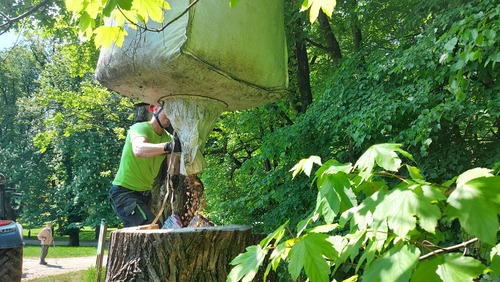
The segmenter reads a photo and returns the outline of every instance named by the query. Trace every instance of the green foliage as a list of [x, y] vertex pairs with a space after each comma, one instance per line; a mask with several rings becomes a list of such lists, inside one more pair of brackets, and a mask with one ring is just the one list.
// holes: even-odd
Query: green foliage
[[409, 281], [412, 276], [412, 272], [416, 267], [420, 253], [419, 249], [412, 246], [404, 245], [402, 246], [396, 246], [383, 255], [382, 257], [378, 258], [368, 265], [362, 278], [371, 281]]
[[[266, 106], [242, 112], [224, 113], [216, 123], [215, 128], [208, 141], [204, 154], [210, 165], [204, 170], [200, 176], [206, 188], [204, 194], [207, 203], [206, 208], [211, 219], [218, 224], [226, 224], [233, 223], [253, 225], [255, 229], [261, 232], [271, 226], [280, 224], [279, 219], [290, 216], [296, 218], [308, 211], [313, 203], [315, 195], [307, 186], [307, 179], [302, 178], [292, 183], [288, 170], [293, 166], [287, 161], [298, 159], [297, 155], [303, 155], [300, 146], [304, 145], [289, 138], [294, 135], [286, 128], [281, 128], [287, 121], [281, 118], [276, 119], [280, 112], [280, 107]], [[278, 139], [261, 139], [274, 131], [278, 131], [284, 134]], [[269, 146], [267, 144], [279, 144], [288, 148], [280, 151], [281, 147]], [[286, 205], [282, 206], [283, 201], [293, 205], [291, 209]], [[243, 206], [246, 212], [241, 213]], [[276, 189], [281, 186], [284, 190]], [[269, 210], [270, 205], [275, 208]]]
[[[75, 271], [67, 273], [37, 278], [31, 281], [42, 282], [66, 281], [69, 282], [92, 282], [96, 281], [97, 271], [96, 267], [89, 267], [87, 270]], [[104, 281], [105, 275], [105, 267], [102, 267], [101, 281]]]
[[[467, 89], [467, 100], [460, 102], [448, 90], [448, 81], [456, 74], [450, 71], [450, 65], [439, 63], [445, 43], [443, 38], [455, 36], [458, 30], [442, 25], [464, 18], [478, 18], [470, 16], [482, 10], [487, 11], [491, 18], [497, 20], [499, 15], [492, 1], [480, 1], [481, 4], [474, 7], [451, 6], [436, 17], [427, 20], [428, 28], [412, 39], [412, 45], [400, 47], [388, 53], [387, 48], [395, 48], [385, 44], [376, 48], [362, 51], [343, 60], [337, 70], [333, 71], [326, 81], [323, 92], [315, 101], [304, 117], [304, 122], [297, 126], [312, 126], [311, 131], [315, 137], [313, 147], [331, 148], [331, 154], [315, 154], [324, 157], [334, 156], [352, 161], [358, 157], [366, 142], [380, 143], [385, 142], [403, 143], [408, 146], [409, 150], [432, 179], [439, 177], [446, 179], [459, 172], [477, 165], [491, 166], [500, 153], [498, 149], [498, 98], [498, 85], [495, 73], [498, 73], [498, 63], [494, 68], [491, 63], [478, 68], [472, 61], [465, 66], [481, 75], [470, 77]], [[495, 59], [498, 48], [486, 48], [482, 50], [491, 61]]]
[[126, 110], [132, 107], [131, 101], [123, 99], [117, 95], [101, 88], [91, 78], [84, 76], [64, 76], [64, 72], [70, 73], [72, 66], [68, 60], [66, 48], [54, 54], [55, 63], [46, 66], [46, 72], [42, 74], [41, 84], [38, 95], [22, 103], [36, 105], [46, 110], [44, 122], [40, 126], [42, 130], [33, 136], [34, 143], [40, 149], [40, 153], [54, 169], [51, 176], [52, 183], [47, 200], [58, 209], [50, 209], [51, 219], [58, 219], [58, 225], [71, 229], [79, 228], [82, 224], [97, 225], [103, 217], [110, 222], [116, 221], [107, 202], [107, 192], [118, 163], [122, 143], [116, 133], [121, 131], [116, 129], [127, 127], [131, 123], [122, 122], [128, 118]]
[[[50, 248], [50, 258], [68, 258], [83, 257], [96, 256], [97, 250], [96, 246], [81, 246], [75, 247], [62, 245], [62, 246], [57, 245]], [[23, 257], [28, 258], [39, 258], [40, 256], [41, 248], [39, 244], [35, 245], [25, 245], [23, 248]]]
[[442, 54], [440, 57], [439, 62], [449, 67], [449, 77], [447, 89], [456, 96], [457, 100], [463, 100], [467, 98], [467, 89], [478, 80], [491, 79], [488, 68], [495, 69], [496, 64], [500, 62], [500, 52], [497, 47], [498, 38], [497, 40], [498, 25], [500, 21], [498, 13], [498, 7], [490, 6], [489, 1], [485, 1], [474, 7], [469, 2], [465, 7], [461, 6], [460, 9], [466, 9], [471, 11], [466, 16], [455, 22], [450, 27], [446, 25], [445, 28], [450, 28], [449, 32], [444, 33], [439, 39], [440, 50]]
[[239, 281], [241, 278], [241, 281], [252, 281], [252, 280], [257, 272], [258, 268], [264, 261], [266, 252], [258, 245], [254, 246], [251, 246], [246, 249], [246, 252], [240, 255], [231, 262], [235, 267], [228, 276], [228, 280]]
[[328, 16], [331, 16], [336, 4], [336, 0], [304, 0], [302, 3], [301, 11], [309, 10], [309, 19], [311, 23], [315, 22], [318, 16], [320, 9]]
[[38, 49], [19, 46], [8, 52], [1, 52], [2, 61], [0, 75], [2, 95], [0, 97], [0, 171], [7, 176], [8, 182], [17, 187], [24, 195], [22, 206], [23, 212], [39, 215], [44, 212], [37, 211], [47, 209], [50, 205], [41, 198], [32, 197], [38, 194], [35, 189], [28, 192], [29, 188], [44, 187], [45, 183], [45, 176], [48, 172], [48, 168], [37, 153], [30, 138], [33, 129], [32, 125], [41, 119], [32, 117], [30, 112], [31, 106], [18, 104], [18, 101], [34, 94], [39, 86], [38, 78], [44, 62], [36, 59], [43, 56]]
[[0, 135], [0, 168], [23, 193], [23, 214], [19, 220], [24, 226], [29, 228], [49, 220], [57, 222], [59, 232], [66, 234], [77, 231], [84, 225], [97, 226], [102, 218], [107, 219], [110, 225], [116, 225], [118, 221], [107, 201], [109, 187], [114, 173], [117, 168], [125, 130], [132, 122], [129, 118], [132, 106], [132, 102], [104, 89], [97, 85], [90, 73], [96, 61], [96, 53], [87, 45], [63, 45], [50, 41], [39, 41], [28, 47], [16, 47], [5, 59], [3, 77], [6, 83], [4, 88], [6, 100], [1, 105], [6, 110], [1, 112], [0, 117], [5, 128]]
[[[456, 187], [447, 187], [421, 179], [416, 179], [397, 173], [404, 172], [401, 154], [411, 161], [413, 157], [398, 144], [380, 144], [372, 146], [362, 155], [354, 167], [346, 164], [341, 167], [352, 167], [346, 174], [345, 169], [330, 169], [339, 162], [326, 162], [316, 171], [315, 181], [318, 192], [318, 203], [328, 196], [320, 190], [343, 191], [347, 189], [353, 192], [349, 198], [338, 197], [335, 205], [323, 205], [297, 227], [298, 232], [287, 239], [283, 235], [286, 224], [278, 228], [257, 246], [250, 247], [231, 262], [235, 267], [232, 272], [238, 270], [238, 276], [230, 276], [229, 281], [236, 281], [247, 275], [253, 275], [262, 263], [262, 259], [256, 260], [256, 253], [259, 258], [270, 255], [268, 269], [276, 270], [280, 263], [287, 263], [289, 276], [296, 281], [303, 271], [310, 281], [329, 281], [333, 278], [337, 280], [347, 278], [374, 281], [471, 281], [484, 273], [491, 263], [494, 270], [497, 263], [497, 240], [500, 191], [500, 177], [492, 175], [490, 170], [480, 168], [469, 170], [459, 175], [454, 182]], [[492, 252], [491, 258], [478, 256], [474, 258], [462, 251], [470, 242], [454, 245], [455, 241], [439, 239], [438, 233], [454, 232], [447, 229], [446, 224], [457, 218], [463, 232], [481, 241], [487, 253]], [[346, 181], [324, 181], [332, 176], [337, 176]], [[347, 200], [347, 208], [339, 214], [337, 209]], [[366, 197], [366, 185], [370, 185], [371, 196]], [[310, 172], [297, 165], [293, 172], [301, 171]], [[427, 248], [432, 245], [437, 251]], [[356, 266], [354, 270], [350, 268], [351, 264]], [[457, 208], [466, 209], [459, 212]]]
[[473, 258], [464, 256], [458, 253], [451, 253], [434, 257], [420, 264], [412, 277], [412, 281], [473, 281], [472, 277], [477, 277], [485, 271], [485, 266], [481, 264], [481, 262]]
[[336, 255], [335, 250], [327, 240], [328, 236], [325, 234], [311, 232], [310, 234], [304, 235], [298, 238], [290, 245], [293, 245], [289, 251], [289, 263], [288, 268], [292, 278], [296, 281], [302, 269], [304, 269], [306, 274], [310, 280], [317, 281], [328, 281], [329, 266], [325, 258], [330, 259], [334, 259], [335, 255]]
[[493, 275], [496, 276], [500, 276], [500, 252], [499, 254], [500, 248], [499, 250], [500, 245], [498, 243], [496, 246], [492, 248], [490, 254], [489, 258], [491, 262], [491, 264], [489, 267], [489, 269], [491, 269]]
[[[137, 28], [140, 23], [147, 24], [150, 19], [161, 24], [164, 18], [164, 10], [169, 10], [170, 6], [167, 1], [161, 0], [145, 0], [135, 1], [129, 0], [115, 1], [117, 0], [103, 1], [69, 0], [65, 1], [67, 11], [72, 14], [72, 19], [76, 21], [81, 38], [90, 39], [95, 35], [94, 43], [97, 48], [102, 46], [108, 48], [113, 42], [121, 48], [124, 38], [127, 34], [124, 28], [124, 24], [128, 24], [131, 28]], [[109, 26], [103, 25], [103, 19], [109, 23], [114, 22], [113, 26]]]
[[472, 235], [480, 238], [485, 242], [491, 245], [496, 243], [497, 237], [497, 232], [499, 228], [498, 218], [495, 214], [500, 213], [500, 200], [496, 192], [500, 189], [500, 182], [498, 177], [494, 177], [489, 171], [480, 173], [474, 171], [468, 175], [466, 180], [461, 179], [463, 175], [457, 179], [457, 185], [456, 189], [450, 196], [446, 202], [450, 205], [447, 209], [447, 214], [452, 218], [457, 218], [465, 231]]
[[[457, 74], [451, 71], [449, 63], [439, 62], [448, 39], [456, 36], [460, 29], [450, 27], [467, 18], [468, 25], [477, 29], [492, 25], [499, 19], [494, 1], [478, 1], [464, 7], [460, 1], [423, 2], [419, 1], [390, 1], [381, 6], [378, 2], [367, 2], [363, 5], [353, 7], [347, 2], [338, 2], [332, 17], [331, 26], [340, 42], [344, 56], [338, 65], [333, 65], [322, 48], [309, 47], [311, 79], [316, 98], [304, 115], [296, 113], [294, 101], [297, 95], [295, 74], [291, 73], [290, 89], [288, 98], [273, 105], [224, 115], [217, 121], [216, 127], [207, 144], [205, 154], [209, 166], [201, 175], [207, 200], [207, 213], [219, 224], [230, 222], [252, 225], [259, 231], [269, 232], [271, 227], [279, 225], [282, 220], [290, 218], [294, 227], [303, 215], [328, 206], [339, 208], [330, 210], [329, 219], [347, 208], [352, 192], [348, 189], [331, 192], [320, 190], [322, 197], [320, 202], [315, 201], [318, 196], [309, 190], [310, 181], [301, 175], [291, 175], [287, 172], [304, 157], [314, 155], [322, 158], [344, 160], [354, 163], [370, 143], [401, 143], [412, 155], [420, 167], [411, 162], [407, 167], [408, 173], [415, 181], [425, 179], [437, 183], [442, 183], [473, 167], [491, 167], [500, 157], [499, 135], [500, 101], [498, 81], [498, 64], [492, 64], [499, 47], [478, 47], [484, 56], [482, 67], [477, 69], [479, 75], [467, 78], [467, 98], [461, 102], [448, 90], [449, 80]], [[287, 35], [291, 48], [298, 37], [305, 37], [321, 43], [325, 40], [317, 25], [304, 25], [292, 2], [288, 8]], [[364, 47], [355, 52], [352, 41], [352, 28], [356, 18], [362, 31]], [[371, 197], [370, 185], [359, 186], [366, 197]], [[481, 11], [489, 15], [489, 22], [475, 15]], [[475, 69], [475, 61], [468, 60], [464, 68]], [[297, 60], [291, 55], [289, 69], [294, 69]], [[346, 182], [338, 175], [327, 180]], [[336, 204], [339, 198], [344, 199], [342, 208]], [[420, 200], [409, 197], [410, 204]]]

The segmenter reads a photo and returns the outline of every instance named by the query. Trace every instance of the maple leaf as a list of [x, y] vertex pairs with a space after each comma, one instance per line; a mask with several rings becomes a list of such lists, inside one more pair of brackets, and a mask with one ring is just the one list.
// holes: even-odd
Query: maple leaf
[[310, 281], [323, 281], [328, 282], [329, 280], [330, 268], [324, 257], [332, 259], [336, 257], [337, 253], [330, 242], [327, 241], [328, 235], [317, 233], [311, 233], [301, 237], [293, 246], [289, 255], [289, 271], [293, 279], [297, 280], [301, 270], [304, 269]]

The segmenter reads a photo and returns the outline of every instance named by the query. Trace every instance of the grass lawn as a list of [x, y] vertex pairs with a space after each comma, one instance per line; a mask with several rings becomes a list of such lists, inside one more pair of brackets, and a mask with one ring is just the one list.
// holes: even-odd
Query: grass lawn
[[[95, 231], [88, 227], [81, 229], [79, 238], [81, 245], [77, 247], [67, 246], [62, 242], [69, 242], [69, 236], [58, 236], [57, 231], [53, 233], [57, 236], [54, 239], [57, 244], [56, 246], [51, 246], [49, 250], [49, 256], [55, 258], [81, 257], [88, 256], [93, 256], [97, 255], [97, 246], [83, 246], [83, 242], [92, 242], [97, 244], [97, 240], [95, 240]], [[37, 243], [26, 244], [23, 249], [23, 256], [27, 258], [35, 258], [40, 256], [41, 247], [36, 236], [44, 227], [40, 227], [38, 228], [33, 228], [30, 230], [23, 228], [23, 235], [25, 240], [33, 240]], [[109, 238], [111, 231], [116, 230], [116, 228], [107, 229], [106, 242], [109, 243]], [[108, 249], [104, 247], [104, 254], [107, 254]]]
[[[79, 237], [80, 241], [87, 241], [98, 242], [95, 238], [95, 230], [89, 227], [85, 227], [80, 230], [80, 232]], [[37, 240], [37, 234], [45, 227], [43, 226], [41, 227], [40, 227], [28, 229], [24, 227], [23, 230], [23, 235], [25, 240], [30, 239]], [[54, 240], [59, 241], [69, 241], [69, 237], [68, 235], [60, 236], [59, 237], [58, 232], [56, 229], [54, 233], [55, 236]], [[106, 241], [109, 242], [109, 237], [111, 232], [117, 229], [118, 228], [107, 228], [106, 237]]]
[[[52, 245], [49, 249], [48, 257], [54, 258], [84, 257], [97, 255], [97, 246], [80, 246], [76, 247], [63, 245], [59, 243], [69, 241], [69, 236], [58, 236], [56, 229], [54, 241], [58, 243], [55, 247]], [[75, 282], [95, 282], [97, 275], [97, 270], [94, 266], [86, 270], [77, 271], [64, 274], [56, 275], [30, 280], [36, 282], [52, 282], [56, 281]], [[23, 258], [39, 258], [41, 251], [41, 247], [36, 236], [44, 227], [43, 226], [38, 228], [33, 228], [30, 230], [23, 228], [23, 235], [25, 240], [35, 240], [36, 244], [34, 245], [26, 244], [23, 248]], [[87, 242], [91, 242], [98, 243], [95, 239], [95, 232], [92, 228], [86, 227], [81, 230], [79, 235], [80, 243]], [[108, 228], [106, 236], [106, 242], [109, 242], [109, 238], [111, 231], [116, 230], [116, 228]], [[103, 282], [105, 275], [105, 268], [102, 269], [101, 279]], [[108, 254], [108, 248], [104, 248], [104, 254]]]
[[[86, 270], [77, 271], [68, 273], [39, 278], [32, 279], [29, 281], [36, 282], [53, 282], [57, 281], [72, 282], [95, 282], [97, 277], [97, 270], [94, 266], [94, 268], [90, 268]], [[105, 268], [103, 267], [101, 274], [101, 281], [104, 281], [105, 275]]]
[[[78, 257], [97, 256], [97, 247], [87, 246], [72, 247], [68, 246], [51, 246], [49, 249], [49, 256], [52, 258], [63, 258]], [[40, 256], [41, 250], [41, 245], [25, 245], [23, 249], [23, 257], [28, 258], [36, 258]], [[104, 249], [104, 254], [107, 254], [107, 248]]]
[[[62, 274], [56, 275], [40, 278], [36, 278], [29, 281], [44, 282], [62, 281], [73, 282], [94, 281], [96, 280], [95, 275], [96, 270], [94, 270], [93, 275], [88, 272], [90, 271], [88, 270], [81, 270], [83, 271], [79, 271]], [[92, 275], [91, 277], [88, 276]]]

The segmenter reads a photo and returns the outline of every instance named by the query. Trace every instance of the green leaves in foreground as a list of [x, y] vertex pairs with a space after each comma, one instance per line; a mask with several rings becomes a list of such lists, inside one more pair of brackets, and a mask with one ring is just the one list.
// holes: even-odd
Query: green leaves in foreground
[[[168, 2], [164, 0], [110, 0], [98, 1], [76, 0], [65, 0], [66, 8], [72, 15], [73, 20], [77, 22], [77, 28], [82, 38], [89, 39], [95, 35], [94, 42], [97, 48], [103, 46], [107, 48], [114, 42], [117, 46], [121, 47], [127, 33], [123, 26], [126, 22], [132, 28], [136, 28], [141, 23], [146, 24], [150, 19], [158, 23], [162, 23], [164, 18], [164, 11], [170, 10], [170, 6]], [[108, 25], [104, 25], [99, 21], [105, 17], [105, 21]]]
[[393, 190], [386, 193], [381, 191], [374, 194], [366, 200], [358, 207], [345, 213], [345, 215], [352, 220], [351, 226], [363, 229], [370, 229], [374, 232], [381, 230], [391, 229], [393, 233], [400, 238], [405, 239], [411, 231], [415, 231], [417, 227], [417, 220], [419, 221], [420, 227], [428, 232], [433, 233], [441, 214], [439, 209], [436, 205], [432, 203], [435, 199], [424, 194], [421, 187], [418, 186], [413, 189], [399, 188]]
[[449, 204], [447, 211], [449, 218], [457, 218], [464, 230], [473, 236], [477, 236], [481, 240], [491, 245], [495, 244], [497, 240], [497, 233], [499, 228], [498, 215], [500, 212], [500, 177], [493, 177], [490, 173], [489, 177], [481, 176], [485, 174], [479, 174], [481, 177], [473, 179], [461, 184], [457, 181], [459, 184], [447, 200]]
[[335, 6], [336, 6], [336, 0], [304, 0], [302, 3], [301, 7], [301, 11], [304, 11], [309, 10], [309, 19], [312, 24], [317, 19], [320, 9], [328, 16], [331, 17], [332, 14]]
[[412, 246], [406, 246], [396, 247], [392, 249], [384, 255], [376, 260], [367, 268], [363, 277], [367, 281], [374, 281], [372, 282], [381, 281], [408, 281], [411, 276], [411, 274], [418, 262], [420, 251]]
[[232, 265], [236, 265], [231, 271], [228, 276], [228, 281], [246, 281], [252, 281], [256, 274], [259, 266], [264, 260], [267, 251], [265, 251], [258, 245], [247, 247], [246, 252], [239, 255], [231, 262]]
[[[301, 160], [292, 170], [295, 177], [300, 171], [309, 176], [313, 172], [314, 164], [320, 164], [313, 181], [318, 189], [317, 203], [314, 211], [298, 224], [296, 234], [289, 233], [291, 239], [286, 239], [287, 222], [281, 226], [258, 245], [247, 249], [246, 253], [240, 255], [231, 262], [234, 266], [228, 281], [248, 280], [253, 279], [265, 256], [270, 255], [266, 273], [277, 268], [280, 263], [285, 262], [292, 281], [302, 280], [301, 275], [305, 275], [309, 281], [358, 281], [472, 281], [487, 271], [490, 278], [500, 277], [500, 259], [497, 234], [499, 228], [498, 217], [500, 213], [500, 177], [492, 175], [490, 170], [482, 168], [469, 170], [443, 185], [426, 182], [423, 175], [416, 166], [403, 163], [400, 155], [413, 162], [413, 157], [402, 149], [400, 144], [379, 144], [369, 148], [354, 165], [331, 160], [321, 165], [321, 160], [317, 157]], [[483, 242], [481, 251], [472, 252], [479, 254], [489, 253], [489, 258], [465, 255], [463, 249], [477, 240]], [[458, 218], [462, 231], [450, 228], [450, 222]], [[460, 239], [472, 237], [478, 237], [459, 244]], [[405, 168], [402, 175], [397, 174], [400, 168]]]
[[473, 258], [464, 256], [459, 253], [451, 253], [447, 254], [443, 254], [432, 258], [421, 263], [420, 264], [414, 273], [411, 282], [417, 282], [442, 281], [473, 281], [473, 279], [483, 273], [486, 267], [479, 261]]
[[302, 269], [304, 268], [306, 274], [311, 281], [322, 281], [329, 282], [330, 267], [325, 258], [334, 259], [337, 254], [331, 244], [327, 241], [328, 235], [315, 233], [311, 233], [300, 237], [290, 250], [289, 257], [289, 271], [294, 281], [296, 281]]
[[363, 180], [368, 180], [376, 164], [380, 167], [389, 171], [397, 171], [401, 165], [401, 160], [397, 154], [398, 152], [413, 160], [413, 157], [408, 153], [401, 149], [401, 144], [380, 144], [371, 146], [359, 159], [355, 164], [355, 168], [359, 168], [359, 173]]
[[[120, 48], [127, 33], [124, 28], [124, 24], [128, 23], [130, 28], [145, 27], [150, 19], [153, 21], [161, 24], [164, 20], [164, 12], [171, 9], [168, 1], [162, 0], [104, 0], [100, 1], [78, 0], [65, 0], [66, 8], [72, 14], [72, 18], [76, 23], [77, 28], [82, 38], [89, 39], [95, 35], [94, 42], [97, 48], [102, 46], [108, 48], [113, 41]], [[320, 9], [331, 18], [337, 0], [304, 0], [301, 6], [301, 11], [309, 11], [309, 17], [311, 23], [317, 20]], [[227, 5], [234, 7], [238, 4], [239, 0], [229, 0]], [[105, 26], [99, 21], [103, 18], [105, 19]], [[108, 25], [113, 22], [113, 26]]]

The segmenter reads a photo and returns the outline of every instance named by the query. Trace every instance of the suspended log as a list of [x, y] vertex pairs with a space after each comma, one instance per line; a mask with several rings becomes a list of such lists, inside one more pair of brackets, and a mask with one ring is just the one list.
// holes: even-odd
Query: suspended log
[[[187, 281], [191, 282], [216, 281], [225, 281], [232, 267], [229, 263], [240, 253], [244, 252], [247, 246], [257, 244], [264, 236], [252, 234], [250, 227], [238, 225], [231, 226], [224, 226], [172, 229], [152, 229], [146, 230], [135, 227], [120, 229], [111, 233], [110, 244], [108, 255], [106, 275], [106, 281], [173, 281], [178, 282]], [[254, 281], [262, 281], [262, 270], [259, 278]]]

